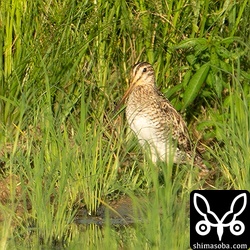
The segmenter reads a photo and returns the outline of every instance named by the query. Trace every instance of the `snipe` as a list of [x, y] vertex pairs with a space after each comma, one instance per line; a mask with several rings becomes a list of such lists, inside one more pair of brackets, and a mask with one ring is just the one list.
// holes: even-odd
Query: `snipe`
[[148, 62], [140, 62], [132, 68], [130, 86], [124, 95], [117, 107], [116, 110], [126, 101], [126, 118], [131, 128], [137, 136], [139, 141], [142, 146], [149, 146], [151, 153], [152, 160], [155, 164], [159, 160], [168, 162], [169, 158], [167, 157], [173, 157], [173, 163], [183, 163], [187, 162], [199, 167], [201, 170], [201, 176], [205, 175], [209, 172], [198, 151], [193, 145], [188, 132], [186, 124], [181, 116], [170, 103], [156, 87], [155, 82], [155, 73], [153, 68]]

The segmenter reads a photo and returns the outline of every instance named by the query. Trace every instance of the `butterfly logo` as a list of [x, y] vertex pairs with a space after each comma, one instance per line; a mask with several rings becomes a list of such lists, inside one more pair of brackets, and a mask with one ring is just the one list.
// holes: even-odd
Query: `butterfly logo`
[[[210, 206], [206, 198], [202, 194], [195, 193], [193, 198], [194, 206], [196, 210], [204, 219], [196, 223], [195, 229], [198, 234], [202, 236], [208, 235], [212, 227], [217, 228], [217, 234], [220, 242], [221, 242], [225, 227], [229, 227], [231, 233], [236, 236], [243, 234], [245, 230], [245, 226], [242, 221], [238, 220], [237, 221], [237, 217], [243, 212], [246, 207], [247, 203], [247, 197], [246, 193], [240, 194], [234, 198], [230, 206], [230, 210], [225, 213], [220, 220], [214, 212], [210, 210]], [[237, 205], [241, 204], [239, 199], [243, 199], [243, 204], [241, 208], [237, 211], [235, 204], [238, 203]], [[204, 206], [198, 206], [198, 202], [205, 204], [205, 212], [204, 210]], [[225, 222], [226, 218], [227, 220], [232, 217], [231, 221], [226, 223]], [[212, 220], [214, 222], [211, 222], [211, 218]]]

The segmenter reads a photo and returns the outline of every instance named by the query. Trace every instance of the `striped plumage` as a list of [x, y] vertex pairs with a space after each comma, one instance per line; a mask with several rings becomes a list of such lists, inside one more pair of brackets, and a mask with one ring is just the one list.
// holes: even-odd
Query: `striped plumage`
[[198, 151], [194, 149], [185, 123], [181, 116], [170, 103], [157, 89], [155, 83], [155, 75], [153, 67], [149, 63], [141, 62], [134, 66], [131, 73], [131, 80], [129, 89], [127, 90], [120, 103], [121, 105], [126, 99], [126, 118], [131, 128], [137, 136], [140, 143], [143, 146], [149, 145], [153, 162], [155, 163], [158, 159], [162, 161], [168, 161], [168, 156], [172, 154], [174, 163], [193, 162], [194, 165], [199, 167], [204, 175], [209, 172], [204, 164]]

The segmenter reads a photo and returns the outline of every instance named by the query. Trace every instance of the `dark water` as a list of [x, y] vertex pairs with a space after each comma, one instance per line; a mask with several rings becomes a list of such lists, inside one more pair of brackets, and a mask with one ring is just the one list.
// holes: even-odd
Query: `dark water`
[[135, 223], [142, 222], [143, 220], [143, 216], [141, 211], [135, 209], [135, 205], [134, 207], [133, 204], [132, 200], [128, 197], [123, 197], [123, 198], [117, 201], [110, 203], [108, 208], [107, 206], [101, 205], [98, 209], [95, 216], [89, 215], [87, 209], [83, 208], [79, 210], [76, 216], [75, 221], [76, 224], [83, 224], [85, 225], [94, 224], [102, 226], [103, 225], [108, 221], [110, 225], [131, 225]]

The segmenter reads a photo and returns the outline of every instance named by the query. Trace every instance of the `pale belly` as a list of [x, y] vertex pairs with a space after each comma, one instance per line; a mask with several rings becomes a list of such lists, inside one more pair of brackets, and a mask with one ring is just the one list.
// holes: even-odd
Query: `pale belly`
[[131, 128], [137, 136], [139, 141], [141, 145], [145, 147], [148, 145], [150, 148], [152, 160], [154, 163], [159, 159], [162, 161], [166, 161], [167, 156], [170, 154], [169, 150], [168, 139], [166, 138], [165, 140], [157, 136], [157, 132], [156, 127], [151, 120], [144, 116], [140, 116], [138, 115], [137, 114], [136, 119], [131, 119], [127, 118]]

